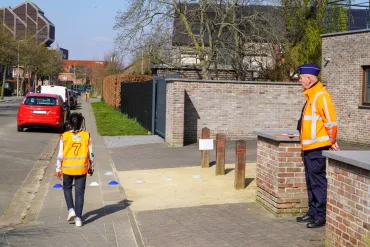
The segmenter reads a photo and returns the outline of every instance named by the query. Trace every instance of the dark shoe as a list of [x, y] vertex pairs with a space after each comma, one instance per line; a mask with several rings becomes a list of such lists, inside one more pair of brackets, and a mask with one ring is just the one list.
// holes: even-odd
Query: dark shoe
[[307, 228], [318, 228], [324, 226], [325, 226], [326, 221], [324, 220], [315, 220], [307, 224]]
[[299, 217], [296, 218], [296, 221], [299, 222], [311, 222], [315, 220], [310, 216], [306, 214], [306, 215]]

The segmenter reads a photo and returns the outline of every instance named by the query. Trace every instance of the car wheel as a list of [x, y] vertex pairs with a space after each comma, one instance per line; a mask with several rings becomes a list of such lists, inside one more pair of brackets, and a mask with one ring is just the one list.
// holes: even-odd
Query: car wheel
[[57, 127], [57, 132], [61, 134], [64, 133], [64, 132], [66, 128], [65, 129], [66, 125], [66, 123], [65, 123], [63, 118], [62, 124], [58, 129]]
[[17, 126], [17, 131], [19, 132], [23, 132], [23, 127], [22, 127], [18, 125]]
[[60, 127], [57, 129], [58, 133], [62, 134], [63, 132], [64, 134], [64, 128], [65, 130], [64, 126], [66, 125], [62, 124], [61, 127]]

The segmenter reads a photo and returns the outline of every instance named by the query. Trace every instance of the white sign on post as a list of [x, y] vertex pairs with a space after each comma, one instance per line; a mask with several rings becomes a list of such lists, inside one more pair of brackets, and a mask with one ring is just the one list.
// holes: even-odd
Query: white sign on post
[[213, 150], [213, 148], [214, 140], [212, 139], [199, 139], [199, 150]]

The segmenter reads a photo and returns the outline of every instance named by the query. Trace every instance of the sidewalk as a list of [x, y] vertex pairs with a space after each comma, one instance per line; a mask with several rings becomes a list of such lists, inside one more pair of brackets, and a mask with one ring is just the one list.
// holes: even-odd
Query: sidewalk
[[[117, 246], [133, 247], [142, 246], [137, 244], [133, 228], [131, 227], [132, 215], [130, 216], [128, 207], [130, 202], [125, 199], [119, 185], [107, 185], [111, 180], [117, 180], [108, 150], [106, 149], [103, 138], [98, 135], [96, 129], [95, 120], [91, 106], [80, 99], [82, 109], [78, 110], [85, 116], [86, 126], [90, 132], [94, 143], [95, 161], [95, 173], [91, 178], [88, 175], [85, 198], [85, 203], [83, 213], [84, 227], [78, 228], [66, 221], [67, 217], [67, 211], [62, 188], [52, 188], [56, 184], [61, 184], [60, 180], [53, 176], [55, 171], [56, 151], [49, 166], [29, 213], [24, 220], [24, 224], [11, 228], [0, 230], [0, 246]], [[98, 183], [98, 186], [88, 186], [93, 182]], [[105, 175], [108, 172], [114, 175]]]
[[7, 102], [14, 101], [18, 99], [22, 99], [25, 97], [23, 96], [18, 96], [20, 97], [14, 96], [4, 96], [4, 99], [0, 99], [0, 103], [3, 102]]

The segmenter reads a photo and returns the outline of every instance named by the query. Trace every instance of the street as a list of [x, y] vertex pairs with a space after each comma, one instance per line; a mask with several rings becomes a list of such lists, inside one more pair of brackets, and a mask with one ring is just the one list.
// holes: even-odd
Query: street
[[16, 127], [16, 115], [21, 99], [17, 99], [14, 101], [0, 103], [0, 165], [1, 169], [0, 176], [0, 216], [3, 214], [7, 207], [14, 197], [24, 181], [34, 166], [40, 155], [47, 146], [51, 138], [58, 135], [51, 130], [46, 129], [34, 130], [27, 130], [22, 133], [18, 133]]

